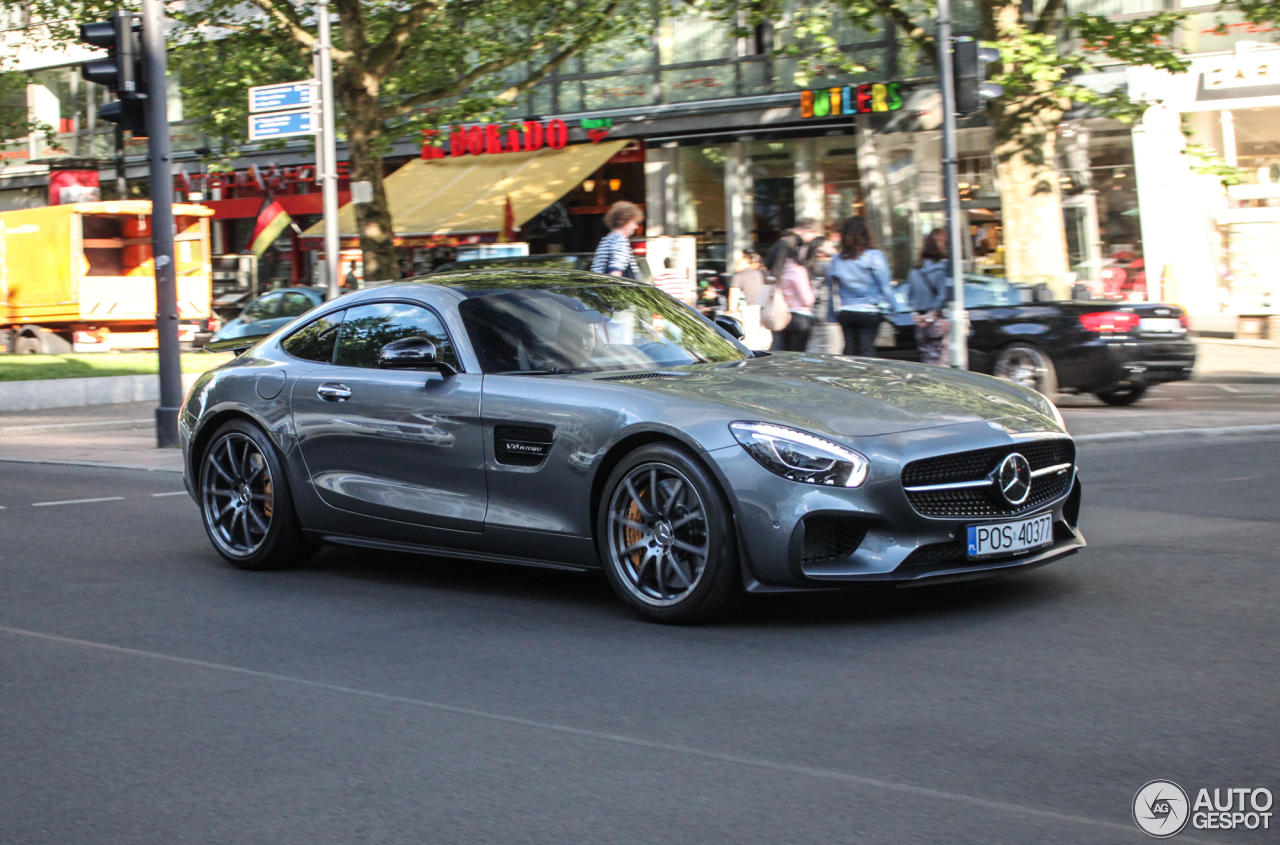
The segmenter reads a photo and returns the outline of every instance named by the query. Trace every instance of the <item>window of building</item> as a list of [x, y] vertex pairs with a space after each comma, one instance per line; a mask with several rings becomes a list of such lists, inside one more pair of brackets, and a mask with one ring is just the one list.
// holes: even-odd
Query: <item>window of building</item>
[[700, 245], [711, 243], [724, 243], [726, 225], [725, 202], [725, 163], [727, 156], [722, 146], [687, 146], [678, 148], [678, 177], [679, 191], [678, 216], [681, 235], [697, 235]]

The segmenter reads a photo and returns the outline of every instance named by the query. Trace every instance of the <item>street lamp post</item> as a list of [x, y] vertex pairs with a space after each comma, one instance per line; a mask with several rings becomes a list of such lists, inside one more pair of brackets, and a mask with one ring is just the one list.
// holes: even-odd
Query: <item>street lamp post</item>
[[942, 96], [943, 120], [943, 182], [949, 244], [948, 251], [952, 276], [953, 297], [950, 330], [951, 366], [958, 369], [968, 369], [967, 327], [964, 302], [962, 221], [957, 179], [956, 95], [952, 51], [950, 0], [937, 0], [938, 18], [937, 25], [938, 75]]
[[338, 181], [336, 153], [336, 129], [331, 52], [331, 32], [327, 0], [317, 0], [316, 6], [318, 37], [314, 58], [314, 72], [319, 84], [321, 129], [317, 152], [321, 180], [327, 298], [331, 300], [338, 296], [340, 267], [338, 217]]

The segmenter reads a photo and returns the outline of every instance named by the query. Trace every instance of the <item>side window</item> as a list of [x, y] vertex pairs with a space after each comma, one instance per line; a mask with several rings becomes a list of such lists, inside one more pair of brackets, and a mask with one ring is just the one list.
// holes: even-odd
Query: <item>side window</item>
[[340, 332], [335, 363], [342, 366], [377, 368], [380, 349], [392, 341], [412, 337], [422, 337], [434, 342], [438, 360], [459, 368], [452, 345], [444, 328], [435, 314], [423, 307], [400, 303], [377, 303], [349, 308]]
[[241, 315], [242, 322], [250, 323], [273, 318], [279, 315], [281, 304], [281, 296], [277, 294], [267, 294], [252, 302]]
[[332, 361], [335, 347], [344, 312], [340, 311], [326, 315], [308, 324], [292, 334], [284, 340], [282, 346], [289, 354], [304, 360], [328, 363]]
[[293, 292], [288, 292], [283, 295], [283, 301], [280, 316], [289, 318], [300, 316], [312, 308], [311, 302], [304, 294]]

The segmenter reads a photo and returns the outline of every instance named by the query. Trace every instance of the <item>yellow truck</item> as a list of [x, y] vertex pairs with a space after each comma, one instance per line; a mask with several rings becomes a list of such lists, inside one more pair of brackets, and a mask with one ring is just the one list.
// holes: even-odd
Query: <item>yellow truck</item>
[[[12, 353], [55, 353], [156, 348], [154, 260], [151, 253], [151, 201], [129, 200], [68, 204], [0, 213], [0, 339]], [[192, 342], [198, 333], [212, 331], [210, 243], [208, 222], [214, 211], [201, 205], [175, 204], [175, 253], [181, 341]]]

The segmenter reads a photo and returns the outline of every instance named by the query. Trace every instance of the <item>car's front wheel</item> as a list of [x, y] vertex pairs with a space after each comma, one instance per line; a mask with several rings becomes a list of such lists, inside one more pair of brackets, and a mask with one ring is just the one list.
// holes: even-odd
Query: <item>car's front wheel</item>
[[234, 566], [251, 571], [283, 568], [304, 563], [317, 550], [303, 535], [293, 504], [284, 468], [274, 446], [264, 432], [247, 420], [231, 420], [216, 431], [201, 459], [199, 478], [200, 505], [205, 528], [216, 550]]
[[713, 478], [697, 460], [676, 445], [652, 444], [630, 453], [611, 473], [599, 505], [598, 532], [601, 559], [611, 584], [622, 600], [650, 620], [680, 624], [704, 621], [729, 610], [743, 595], [735, 532], [728, 506]]

